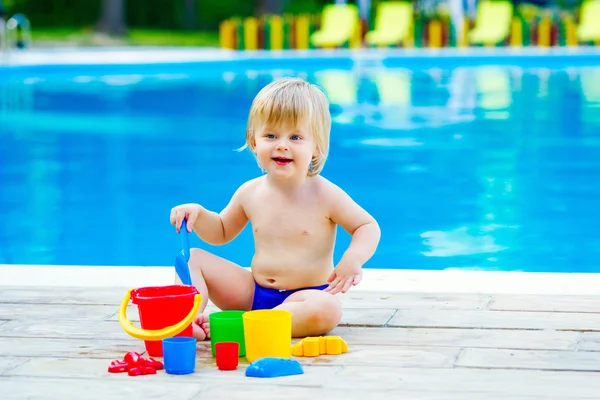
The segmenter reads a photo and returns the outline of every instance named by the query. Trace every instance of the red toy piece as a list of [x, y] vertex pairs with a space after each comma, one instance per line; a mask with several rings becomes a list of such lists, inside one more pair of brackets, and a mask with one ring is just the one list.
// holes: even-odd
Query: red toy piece
[[125, 362], [131, 366], [139, 365], [138, 364], [141, 358], [140, 354], [136, 352], [127, 352], [123, 360]]
[[112, 361], [108, 369], [108, 372], [113, 373], [119, 373], [128, 371], [130, 367], [129, 366], [126, 362], [118, 360], [113, 360], [115, 361]]
[[150, 357], [147, 359], [143, 358], [138, 352], [127, 352], [123, 360], [113, 360], [108, 367], [108, 373], [115, 373], [128, 372], [128, 376], [135, 376], [152, 374], [156, 374], [156, 370], [160, 370], [164, 368], [163, 363]]
[[141, 366], [139, 367], [134, 367], [129, 370], [128, 373], [129, 376], [134, 376], [152, 374], [156, 374], [156, 369], [151, 367], [145, 366]]
[[151, 357], [147, 358], [149, 359], [144, 359], [145, 361], [145, 365], [153, 368], [156, 370], [160, 370], [164, 369], [164, 366], [162, 362], [155, 360]]

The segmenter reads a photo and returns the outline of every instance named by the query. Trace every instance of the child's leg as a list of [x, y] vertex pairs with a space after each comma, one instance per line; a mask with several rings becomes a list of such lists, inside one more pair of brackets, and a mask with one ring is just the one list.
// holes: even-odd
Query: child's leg
[[292, 294], [280, 305], [274, 308], [291, 311], [293, 315], [292, 320], [292, 337], [298, 337], [317, 336], [325, 334], [334, 329], [340, 321], [342, 312], [341, 304], [337, 298], [329, 293], [318, 290], [302, 290]]
[[[251, 310], [255, 283], [251, 272], [229, 261], [198, 248], [191, 248], [189, 266], [192, 283], [202, 295], [202, 301], [199, 313], [194, 323], [194, 335], [199, 341], [209, 337], [208, 317], [204, 313], [209, 298], [219, 308], [223, 310]], [[181, 284], [180, 280], [176, 276], [176, 283]]]

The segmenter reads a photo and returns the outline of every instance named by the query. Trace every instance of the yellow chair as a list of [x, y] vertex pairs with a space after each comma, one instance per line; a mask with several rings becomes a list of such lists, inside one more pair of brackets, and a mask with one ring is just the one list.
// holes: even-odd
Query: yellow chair
[[[580, 71], [579, 78], [582, 92], [586, 100], [591, 103], [598, 103], [600, 106], [600, 71], [596, 68], [585, 68]], [[591, 107], [592, 111], [596, 113], [597, 107]]]
[[495, 45], [501, 43], [510, 36], [511, 26], [513, 14], [513, 3], [503, 0], [482, 0], [477, 7], [477, 12], [474, 29], [469, 34], [469, 39], [471, 44]]
[[357, 104], [357, 95], [358, 89], [357, 78], [356, 74], [351, 71], [341, 70], [323, 70], [315, 73], [315, 78], [318, 85], [322, 87], [326, 94], [331, 104], [343, 107], [353, 106]]
[[379, 104], [383, 106], [396, 108], [394, 109], [398, 112], [398, 106], [403, 107], [410, 107], [412, 103], [412, 99], [411, 78], [410, 73], [404, 70], [382, 69], [373, 73], [372, 78], [376, 86], [379, 98]]
[[583, 42], [600, 41], [600, 0], [587, 0], [582, 4], [580, 22], [577, 29], [577, 33], [579, 41]]
[[478, 106], [486, 112], [486, 118], [506, 118], [506, 112], [504, 112], [512, 103], [512, 99], [513, 93], [511, 79], [509, 71], [502, 67], [488, 66], [483, 66], [476, 69], [474, 73], [477, 91], [478, 93], [477, 100]]
[[581, 111], [578, 116], [581, 120], [582, 124], [586, 124], [590, 128], [585, 130], [596, 137], [596, 134], [592, 133], [599, 124], [600, 126], [600, 116], [598, 110], [600, 106], [600, 70], [593, 67], [583, 68], [579, 74], [579, 81], [582, 93], [585, 100], [589, 104], [581, 107]]
[[339, 47], [351, 42], [359, 26], [359, 19], [358, 8], [353, 4], [331, 4], [325, 6], [322, 12], [320, 30], [315, 32], [311, 36], [311, 43], [316, 47]]
[[410, 35], [410, 29], [413, 22], [413, 6], [411, 2], [401, 1], [392, 1], [380, 3], [377, 8], [375, 20], [375, 28], [365, 35], [365, 40], [368, 45], [375, 46], [383, 46], [398, 45]]

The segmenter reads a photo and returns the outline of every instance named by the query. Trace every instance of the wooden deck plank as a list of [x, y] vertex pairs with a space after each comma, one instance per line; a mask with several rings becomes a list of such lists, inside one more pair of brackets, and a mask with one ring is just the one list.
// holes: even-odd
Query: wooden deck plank
[[[339, 390], [324, 392], [323, 388], [307, 387], [283, 387], [268, 385], [262, 382], [257, 383], [251, 382], [245, 382], [238, 390], [232, 391], [223, 386], [212, 383], [204, 385], [200, 393], [195, 396], [192, 400], [214, 400], [218, 399], [235, 400], [263, 400], [267, 399], [288, 400], [300, 400], [321, 399], [325, 398], [328, 400], [362, 400], [370, 398], [378, 399], [382, 399], [391, 394], [389, 392], [377, 391], [372, 389], [358, 391], [347, 388]], [[418, 398], [411, 398], [417, 400]]]
[[489, 305], [489, 310], [520, 311], [557, 312], [600, 313], [600, 296], [586, 296], [564, 295], [557, 296], [543, 295], [502, 295], [493, 295]]
[[559, 350], [572, 350], [579, 340], [581, 333], [565, 331], [547, 331], [471, 329], [385, 328], [339, 327], [331, 333], [343, 337], [349, 344], [374, 345], [386, 345], [458, 347], [522, 349]]
[[75, 398], [100, 399], [155, 400], [169, 399], [174, 400], [189, 400], [199, 393], [202, 388], [200, 384], [191, 380], [173, 380], [169, 382], [153, 380], [153, 376], [131, 377], [125, 385], [122, 380], [110, 379], [80, 379], [63, 377], [59, 379], [47, 378], [15, 377], [6, 377], [0, 376], [0, 388], [3, 400], [35, 399], [54, 400], [62, 400]]
[[594, 332], [587, 332], [583, 333], [580, 341], [577, 345], [577, 351], [600, 351], [600, 333]]
[[396, 309], [376, 308], [362, 308], [358, 309], [354, 308], [345, 308], [342, 313], [342, 317], [340, 323], [343, 326], [347, 325], [366, 326], [383, 326], [389, 322], [397, 311]]
[[86, 305], [108, 305], [119, 306], [127, 292], [131, 288], [119, 287], [99, 287], [79, 288], [67, 287], [63, 288], [53, 287], [21, 287], [7, 286], [2, 288], [2, 296], [0, 303], [35, 304], [35, 305], [46, 304], [63, 304]]
[[419, 311], [411, 310], [398, 310], [388, 324], [389, 326], [410, 327], [468, 328], [503, 329], [540, 329], [600, 331], [600, 318], [597, 314], [586, 313], [540, 312], [518, 311], [488, 311], [457, 310], [452, 312], [436, 310]]
[[551, 351], [512, 350], [496, 349], [483, 349], [464, 349], [456, 361], [455, 365], [461, 367], [491, 368], [502, 369], [527, 369], [544, 370], [567, 371], [600, 371], [600, 353], [596, 352]]
[[7, 323], [0, 327], [0, 337], [25, 338], [50, 338], [59, 339], [63, 338], [84, 339], [92, 340], [97, 339], [123, 340], [129, 337], [117, 321], [94, 321], [92, 324], [86, 321], [70, 320], [41, 320], [33, 322], [30, 320], [14, 320]]
[[29, 359], [27, 358], [15, 357], [4, 357], [0, 356], [0, 375], [1, 375], [29, 361]]
[[[262, 400], [266, 399], [289, 400], [303, 400], [312, 399], [343, 400], [388, 399], [433, 400], [464, 400], [468, 398], [460, 393], [437, 392], [418, 390], [407, 390], [403, 388], [390, 389], [376, 385], [368, 389], [360, 389], [338, 388], [331, 390], [319, 388], [303, 387], [285, 388], [255, 384], [256, 385], [245, 385], [238, 390], [234, 391], [229, 390], [225, 387], [212, 384], [203, 385], [202, 391], [191, 400], [207, 400], [216, 399], [239, 400]], [[511, 396], [509, 400], [564, 400], [566, 398], [529, 396]], [[497, 396], [486, 394], [485, 400], [508, 400], [505, 395]], [[580, 400], [585, 400], [593, 398], [580, 398]], [[470, 397], [467, 399], [475, 399], [479, 397]], [[347, 385], [352, 387], [351, 382]]]
[[436, 293], [432, 294], [422, 293], [388, 293], [356, 292], [350, 291], [343, 295], [339, 295], [340, 300], [345, 308], [377, 308], [400, 309], [415, 309], [419, 310], [428, 309], [451, 310], [475, 310], [484, 309], [490, 300], [492, 296], [483, 294], [454, 293], [448, 294], [444, 294]]
[[61, 339], [21, 338], [9, 338], [0, 339], [0, 353], [2, 356], [21, 357], [73, 357], [114, 359], [121, 358], [129, 351], [136, 351], [140, 352], [144, 351], [143, 342], [132, 338], [123, 338], [123, 340], [108, 340], [94, 339], [96, 340], [67, 338]]
[[109, 317], [115, 313], [115, 307], [104, 305], [70, 305], [48, 304], [41, 305], [35, 304], [22, 304], [0, 303], [0, 319], [5, 320], [23, 320], [34, 321], [47, 319], [56, 320], [70, 320], [101, 321]]
[[507, 399], [521, 398], [556, 399], [597, 399], [600, 391], [600, 381], [597, 373], [589, 372], [514, 370], [493, 370], [462, 368], [448, 369], [432, 369], [424, 370], [419, 368], [398, 370], [387, 367], [373, 367], [365, 368], [350, 366], [340, 371], [325, 387], [326, 393], [345, 388], [351, 383], [356, 391], [383, 388], [394, 394], [398, 391], [418, 392], [424, 395], [430, 393], [438, 394], [443, 393], [450, 399], [486, 399], [490, 396], [503, 396]]
[[300, 359], [308, 364], [315, 365], [370, 366], [387, 366], [395, 368], [406, 368], [410, 367], [429, 368], [452, 368], [453, 364], [461, 350], [460, 348], [446, 347], [421, 347], [399, 346], [367, 345], [353, 345], [349, 347], [349, 352], [339, 356], [327, 356], [325, 355], [314, 358], [305, 357]]

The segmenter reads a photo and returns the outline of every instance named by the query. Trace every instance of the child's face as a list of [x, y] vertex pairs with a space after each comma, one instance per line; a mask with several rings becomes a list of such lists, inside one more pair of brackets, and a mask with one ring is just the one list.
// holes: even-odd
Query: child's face
[[317, 155], [317, 149], [312, 134], [304, 127], [280, 126], [282, 127], [265, 127], [257, 131], [255, 139], [255, 152], [259, 164], [267, 173], [280, 178], [291, 178], [301, 176], [305, 176], [308, 172], [312, 158]]

